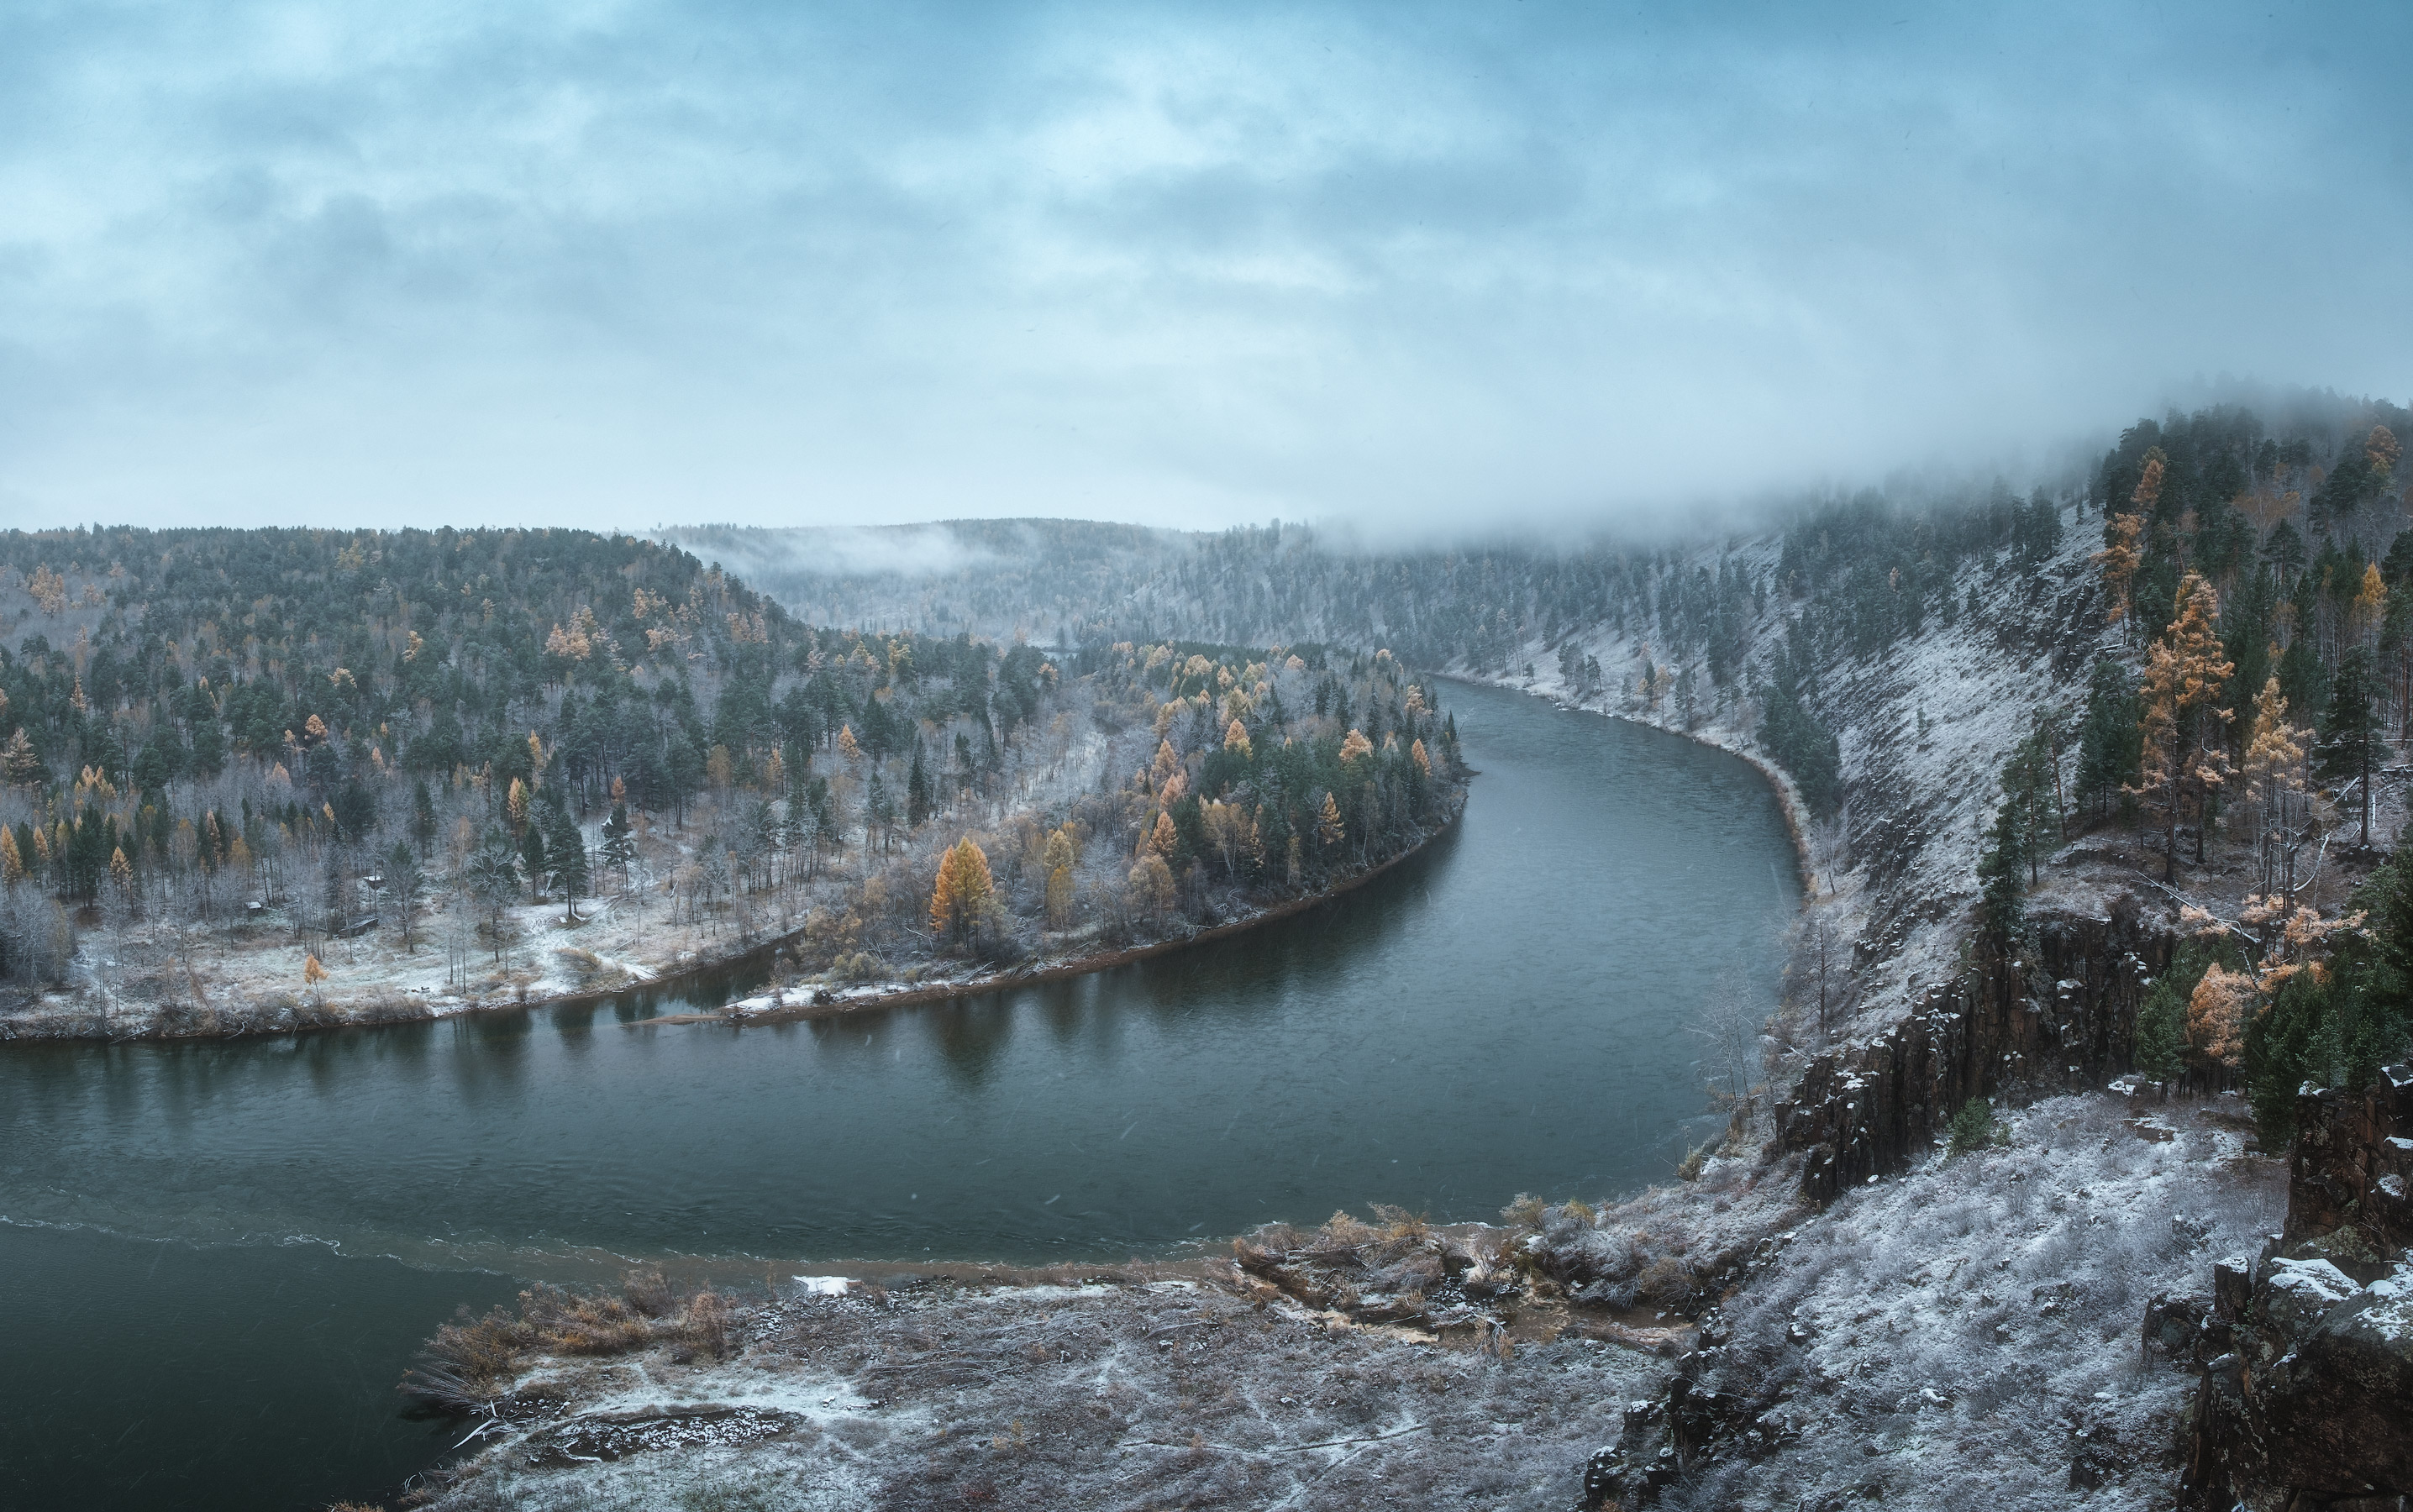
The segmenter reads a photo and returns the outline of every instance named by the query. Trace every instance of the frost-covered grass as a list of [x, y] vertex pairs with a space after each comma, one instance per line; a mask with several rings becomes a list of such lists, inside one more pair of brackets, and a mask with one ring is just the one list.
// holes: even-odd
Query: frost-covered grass
[[[1253, 1302], [1218, 1285], [1162, 1280], [1070, 1287], [992, 1288], [946, 1285], [787, 1297], [739, 1319], [743, 1347], [729, 1360], [681, 1365], [657, 1353], [602, 1364], [559, 1361], [548, 1406], [483, 1455], [474, 1473], [429, 1505], [442, 1512], [700, 1507], [925, 1508], [929, 1506], [1332, 1508], [1446, 1505], [1558, 1511], [1575, 1501], [1583, 1457], [1613, 1432], [1626, 1399], [1655, 1388], [1664, 1362], [1574, 1337], [1511, 1349], [1448, 1348], [1381, 1330], [1338, 1327], [1286, 1301]], [[578, 1429], [606, 1416], [664, 1436], [663, 1446], [569, 1461], [547, 1444], [592, 1444]], [[757, 1416], [703, 1419], [695, 1416], [743, 1403]], [[724, 1431], [738, 1443], [710, 1442], [713, 1423], [751, 1425]]]
[[[2192, 1378], [2144, 1354], [2139, 1342], [2144, 1307], [2156, 1293], [2207, 1292], [2212, 1263], [2234, 1252], [2253, 1253], [2284, 1215], [2285, 1170], [2278, 1162], [2241, 1155], [2233, 1101], [2134, 1105], [2111, 1093], [2050, 1098], [2006, 1117], [2007, 1143], [1958, 1157], [1936, 1156], [1905, 1175], [1853, 1192], [1790, 1233], [1721, 1312], [1731, 1340], [1707, 1361], [1700, 1379], [1799, 1433], [1763, 1462], [1727, 1455], [1670, 1490], [1667, 1506], [1787, 1508], [1822, 1504], [1822, 1498], [1880, 1494], [1897, 1505], [2013, 1507], [2168, 1505], [2176, 1428]], [[2072, 1462], [2083, 1457], [2108, 1478], [2100, 1490], [2071, 1490]]]

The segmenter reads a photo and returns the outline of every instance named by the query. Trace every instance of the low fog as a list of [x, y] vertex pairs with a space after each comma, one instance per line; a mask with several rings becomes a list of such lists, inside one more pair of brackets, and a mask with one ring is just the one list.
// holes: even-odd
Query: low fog
[[[2398, 287], [2413, 198], [2402, 144], [2405, 11], [2025, 7], [2000, 21], [1731, 7], [1717, 19], [1606, 16], [1591, 7], [866, 7], [850, 10], [633, 3], [392, 10], [335, 4], [12, 7], [0, 26], [0, 512], [6, 524], [462, 524], [864, 526], [980, 516], [1085, 517], [1196, 528], [1278, 517], [1347, 523], [1375, 538], [1583, 522], [1651, 525], [1810, 484], [1874, 482], [1900, 467], [2052, 467], [2060, 449], [2230, 373], [2401, 397], [2413, 329]], [[922, 565], [943, 541], [860, 537], [848, 549]]]

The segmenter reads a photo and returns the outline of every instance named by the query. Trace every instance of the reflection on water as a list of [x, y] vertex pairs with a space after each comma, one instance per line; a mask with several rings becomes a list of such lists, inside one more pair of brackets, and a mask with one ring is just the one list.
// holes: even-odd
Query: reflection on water
[[1518, 1192], [1607, 1195], [1668, 1173], [1703, 1108], [1689, 1023], [1722, 970], [1773, 986], [1776, 929], [1794, 902], [1790, 850], [1763, 783], [1743, 764], [1689, 742], [1471, 689], [1454, 698], [1468, 753], [1484, 771], [1459, 830], [1354, 895], [1244, 937], [1081, 978], [959, 1002], [741, 1030], [636, 1023], [753, 986], [754, 977], [612, 1001], [271, 1042], [19, 1047], [0, 1057], [0, 1213], [19, 1223], [80, 1223], [142, 1238], [237, 1245], [308, 1234], [351, 1253], [573, 1280], [609, 1271], [618, 1256], [1041, 1259], [1116, 1256], [1381, 1200], [1448, 1219], [1488, 1216]]

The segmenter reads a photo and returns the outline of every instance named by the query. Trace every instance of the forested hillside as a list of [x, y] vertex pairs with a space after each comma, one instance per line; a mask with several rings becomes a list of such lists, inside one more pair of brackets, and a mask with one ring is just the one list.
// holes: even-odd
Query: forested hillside
[[570, 532], [81, 531], [0, 537], [0, 971], [52, 1030], [96, 1015], [111, 1031], [234, 1024], [329, 1011], [407, 1014], [445, 1001], [600, 989], [782, 936], [784, 972], [836, 984], [919, 979], [955, 956], [997, 961], [1172, 933], [1309, 890], [1397, 853], [1449, 812], [1457, 786], [1455, 739], [1434, 698], [1390, 658], [1094, 642], [1067, 660], [1021, 644], [808, 628], [722, 571], [652, 541]]

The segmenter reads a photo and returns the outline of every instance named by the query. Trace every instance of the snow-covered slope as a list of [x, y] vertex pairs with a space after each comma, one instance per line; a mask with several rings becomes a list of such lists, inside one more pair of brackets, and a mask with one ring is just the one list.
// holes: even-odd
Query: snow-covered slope
[[[2081, 704], [2087, 668], [2116, 638], [2102, 629], [2098, 585], [2089, 558], [2095, 532], [2082, 526], [2066, 530], [2061, 550], [2033, 573], [2012, 568], [2005, 553], [1963, 568], [1951, 587], [1960, 611], [1877, 656], [1845, 660], [1826, 672], [1818, 713], [1841, 743], [1845, 800], [1838, 815], [1811, 816], [1757, 736], [1758, 705], [1746, 695], [1700, 702], [1689, 725], [1667, 698], [1653, 711], [1631, 689], [1651, 649], [1643, 636], [1595, 627], [1571, 635], [1581, 655], [1597, 659], [1606, 689], [1580, 705], [1690, 735], [1753, 759], [1779, 784], [1801, 841], [1811, 915], [1824, 915], [1852, 952], [1858, 1034], [1873, 1033], [1911, 1010], [1923, 987], [1953, 972], [1971, 921], [1979, 840], [1999, 802], [1998, 771], [2042, 706]], [[1534, 642], [1518, 660], [1519, 674], [1483, 680], [1577, 703], [1560, 670], [1559, 645]], [[1774, 568], [1779, 543], [1768, 536], [1735, 546], [1701, 547], [1683, 565], [1715, 569], [1720, 559], [1758, 573]], [[1776, 652], [1794, 609], [1778, 597], [1750, 625], [1748, 661], [1760, 666]]]

